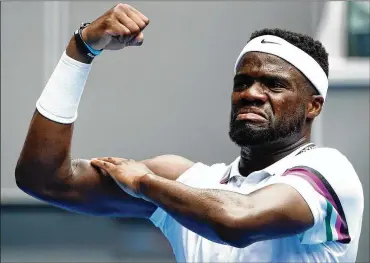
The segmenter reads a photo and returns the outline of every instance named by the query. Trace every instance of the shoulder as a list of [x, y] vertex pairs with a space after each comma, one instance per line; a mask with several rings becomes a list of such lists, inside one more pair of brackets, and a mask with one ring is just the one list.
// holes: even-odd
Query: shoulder
[[363, 191], [362, 186], [356, 171], [352, 164], [346, 156], [337, 149], [325, 147], [319, 147], [301, 154], [292, 159], [291, 168], [300, 167], [308, 170], [313, 173], [322, 180], [325, 180], [329, 184], [337, 191], [343, 194], [348, 193], [354, 193], [362, 195]]
[[[321, 215], [317, 216], [315, 220], [317, 222], [328, 223], [335, 219], [332, 229], [338, 232], [338, 240], [347, 236], [348, 230], [352, 239], [358, 239], [364, 207], [364, 201], [363, 188], [358, 176], [353, 166], [346, 156], [338, 150], [333, 148], [321, 147], [323, 148], [316, 148], [298, 155], [290, 159], [283, 172], [280, 177], [285, 177], [287, 181], [291, 180], [296, 183], [304, 183], [304, 189], [298, 188], [300, 193], [305, 197], [306, 202], [310, 204], [311, 210], [317, 214], [320, 210], [324, 211]], [[316, 234], [309, 237], [319, 240], [324, 240], [318, 237], [324, 234], [327, 228], [317, 223], [317, 226], [309, 231]], [[343, 228], [337, 229], [337, 222], [343, 222]]]
[[335, 201], [341, 203], [348, 217], [352, 217], [352, 214], [357, 216], [362, 213], [364, 204], [364, 196], [362, 184], [354, 167], [347, 157], [337, 149], [324, 147], [318, 147], [295, 157], [286, 173], [298, 174], [303, 178], [304, 178], [312, 184], [324, 194], [331, 195]]
[[196, 162], [187, 170], [182, 174], [180, 176], [177, 181], [193, 187], [204, 188], [212, 188], [213, 186], [217, 187], [217, 183], [218, 184], [229, 169], [230, 165], [226, 165], [225, 163], [217, 163], [210, 165], [200, 162]]
[[313, 164], [322, 166], [329, 165], [334, 162], [340, 161], [344, 161], [345, 162], [338, 164], [341, 165], [347, 165], [345, 166], [351, 165], [350, 161], [347, 158], [347, 157], [338, 150], [334, 148], [324, 147], [318, 147], [311, 150], [305, 152], [296, 156], [295, 158], [300, 161], [307, 162], [309, 162]]
[[292, 159], [290, 166], [306, 166], [330, 177], [335, 175], [336, 178], [344, 176], [349, 179], [358, 179], [357, 174], [352, 164], [345, 155], [338, 150], [333, 148], [319, 147], [314, 149], [298, 155]]

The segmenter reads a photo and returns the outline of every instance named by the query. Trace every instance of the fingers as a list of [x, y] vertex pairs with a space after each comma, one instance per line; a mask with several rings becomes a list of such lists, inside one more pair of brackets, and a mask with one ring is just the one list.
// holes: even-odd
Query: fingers
[[94, 158], [91, 160], [98, 160], [110, 163], [116, 165], [120, 165], [122, 164], [136, 162], [132, 159], [128, 159], [116, 157], [97, 157], [99, 158]]
[[131, 6], [129, 6], [130, 10], [138, 16], [144, 21], [146, 25], [148, 25], [150, 21], [149, 20], [147, 17], [133, 7]]
[[101, 16], [94, 21], [82, 31], [83, 38], [85, 42], [95, 49], [102, 50], [100, 49], [114, 50], [118, 50], [128, 46], [141, 46], [143, 42], [143, 34], [140, 34], [149, 23], [149, 19], [136, 9], [126, 4], [117, 4]]
[[109, 21], [114, 21], [107, 30], [107, 33], [111, 35], [121, 43], [130, 46], [142, 46], [144, 37], [141, 31], [146, 27], [149, 22], [148, 18], [134, 8], [128, 5], [124, 4], [119, 4], [113, 8], [112, 19]]
[[137, 34], [145, 28], [147, 24], [145, 21], [148, 21], [148, 19], [142, 19], [142, 17], [136, 9], [136, 13], [133, 9], [133, 8], [128, 5], [122, 4], [121, 4], [116, 6], [117, 10], [115, 13], [115, 15], [119, 22], [123, 25], [129, 29], [131, 34], [135, 35]]
[[114, 169], [116, 168], [116, 165], [110, 162], [105, 161], [97, 159], [92, 159], [90, 162], [91, 164], [96, 166], [102, 169], [103, 169], [109, 173]]
[[126, 13], [126, 14], [128, 18], [129, 18], [139, 27], [139, 31], [143, 30], [146, 26], [146, 23], [136, 14], [130, 10]]
[[95, 158], [95, 159], [106, 162], [116, 165], [119, 165], [123, 163], [124, 159], [115, 157], [98, 157], [100, 158]]
[[112, 24], [109, 29], [106, 30], [107, 33], [113, 36], [121, 36], [130, 35], [131, 33], [130, 29], [123, 25], [124, 24], [117, 23], [116, 24]]
[[129, 29], [130, 33], [131, 34], [135, 35], [140, 32], [141, 29], [139, 25], [133, 20], [124, 13], [118, 13], [117, 16], [118, 21], [123, 25]]
[[131, 42], [131, 44], [137, 46], [141, 46], [143, 43], [144, 39], [144, 35], [141, 31]]

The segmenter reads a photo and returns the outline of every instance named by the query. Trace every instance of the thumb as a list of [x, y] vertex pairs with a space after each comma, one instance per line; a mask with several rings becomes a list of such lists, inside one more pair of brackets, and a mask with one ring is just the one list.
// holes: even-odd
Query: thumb
[[131, 41], [130, 45], [133, 46], [141, 46], [143, 44], [144, 38], [143, 32], [141, 32]]

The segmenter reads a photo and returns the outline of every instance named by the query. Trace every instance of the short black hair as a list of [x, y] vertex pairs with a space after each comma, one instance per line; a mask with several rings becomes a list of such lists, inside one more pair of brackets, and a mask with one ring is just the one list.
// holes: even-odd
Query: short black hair
[[320, 41], [315, 40], [311, 37], [307, 35], [276, 28], [274, 29], [269, 29], [265, 28], [265, 29], [255, 31], [251, 34], [250, 39], [251, 40], [257, 37], [264, 35], [273, 35], [281, 38], [293, 45], [299, 48], [311, 56], [321, 67], [324, 71], [327, 77], [329, 74], [329, 69], [328, 54]]

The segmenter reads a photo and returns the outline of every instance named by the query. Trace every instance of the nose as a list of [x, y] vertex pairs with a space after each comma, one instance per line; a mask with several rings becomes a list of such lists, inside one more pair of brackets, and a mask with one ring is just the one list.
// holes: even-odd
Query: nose
[[240, 92], [239, 97], [240, 100], [257, 103], [264, 103], [266, 102], [268, 98], [265, 91], [264, 87], [257, 81], [254, 81], [254, 83], [252, 85]]

